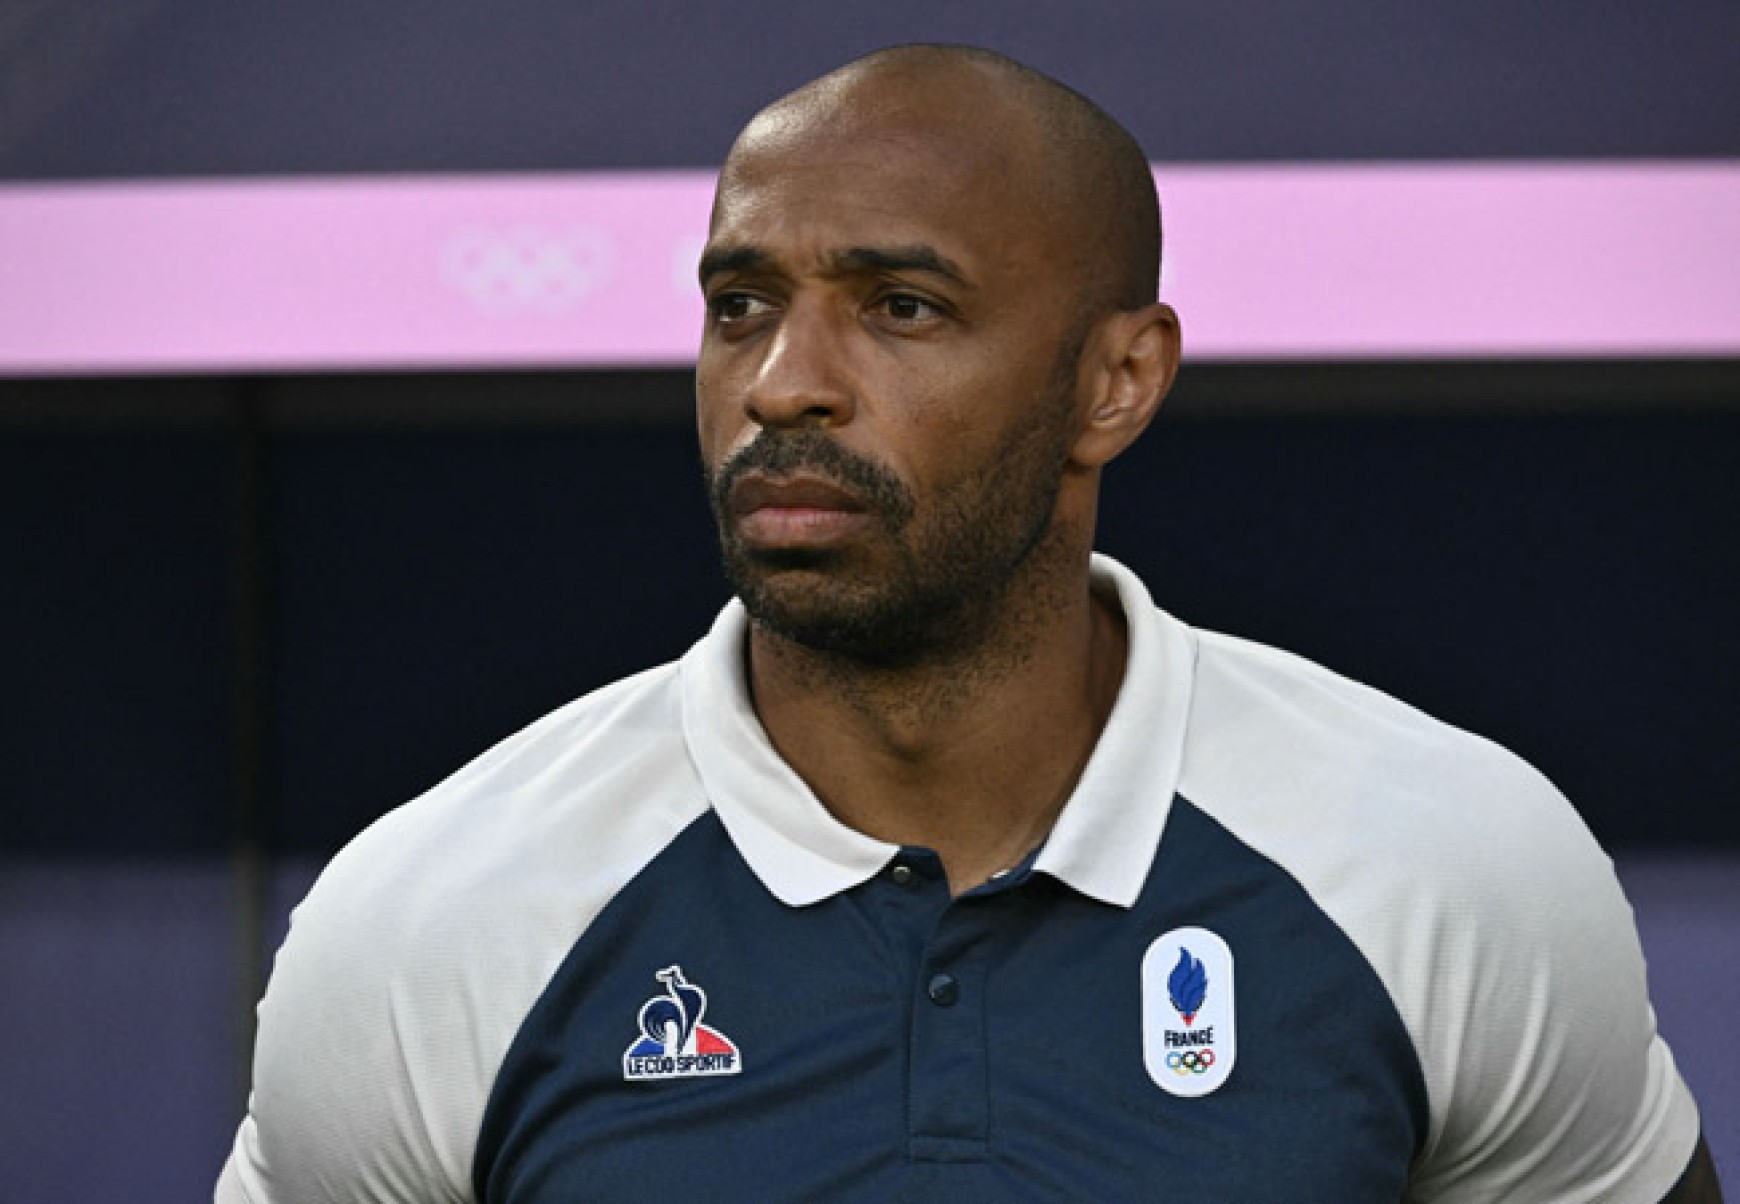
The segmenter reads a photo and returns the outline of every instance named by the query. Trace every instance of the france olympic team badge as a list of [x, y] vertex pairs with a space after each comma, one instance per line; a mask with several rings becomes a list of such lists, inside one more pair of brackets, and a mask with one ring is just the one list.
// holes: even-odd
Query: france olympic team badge
[[673, 965], [657, 972], [654, 977], [665, 986], [665, 993], [653, 996], [639, 1009], [640, 1036], [623, 1054], [623, 1076], [628, 1081], [662, 1080], [739, 1074], [742, 1059], [734, 1042], [719, 1031], [700, 1022], [706, 1009], [706, 992], [686, 980], [680, 966]]
[[1224, 1084], [1235, 1064], [1237, 1051], [1233, 957], [1226, 943], [1215, 933], [1199, 927], [1180, 927], [1163, 935], [1149, 946], [1141, 965], [1143, 1053], [1146, 1069], [1156, 1084], [1171, 1095], [1194, 1098], [1209, 1094]]

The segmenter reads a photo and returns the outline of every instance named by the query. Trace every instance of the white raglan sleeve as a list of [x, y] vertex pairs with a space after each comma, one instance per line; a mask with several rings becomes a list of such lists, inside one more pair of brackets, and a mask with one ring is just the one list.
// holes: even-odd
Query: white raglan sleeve
[[395, 817], [390, 816], [338, 855], [297, 910], [260, 1005], [250, 1104], [216, 1189], [218, 1204], [368, 1204], [469, 1201], [471, 1149], [466, 1129], [481, 1112], [479, 1073], [467, 1052], [473, 1043], [463, 1027], [464, 984], [445, 980], [452, 960], [423, 952], [438, 944], [428, 909], [411, 897], [393, 898], [399, 875], [391, 855]]
[[479, 1131], [502, 1061], [526, 1017], [594, 916], [708, 806], [682, 743], [675, 669], [668, 665], [597, 691], [510, 737], [420, 798], [382, 817], [335, 857], [295, 914], [260, 1007], [251, 1100], [216, 1191], [219, 1204], [465, 1204], [473, 1199], [472, 1176]]
[[1443, 892], [1452, 911], [1439, 917], [1439, 958], [1431, 993], [1414, 1008], [1426, 1047], [1426, 1068], [1433, 1115], [1429, 1152], [1418, 1168], [1409, 1200], [1457, 1202], [1535, 1200], [1567, 1204], [1657, 1204], [1690, 1160], [1699, 1130], [1697, 1109], [1658, 1030], [1648, 996], [1645, 964], [1632, 912], [1609, 862], [1569, 805], [1541, 775], [1505, 754], [1495, 754], [1496, 768], [1484, 785], [1505, 797], [1499, 806], [1479, 806], [1485, 820], [1476, 838], [1447, 851], [1461, 881]]
[[1655, 1023], [1635, 921], [1609, 860], [1566, 799], [1543, 775], [1506, 750], [1289, 655], [1241, 641], [1201, 634], [1190, 753], [1181, 789], [1247, 843], [1288, 870], [1358, 947], [1384, 984], [1415, 1046], [1430, 1112], [1406, 1199], [1414, 1204], [1657, 1204], [1685, 1169], [1699, 1134], [1698, 1112]]

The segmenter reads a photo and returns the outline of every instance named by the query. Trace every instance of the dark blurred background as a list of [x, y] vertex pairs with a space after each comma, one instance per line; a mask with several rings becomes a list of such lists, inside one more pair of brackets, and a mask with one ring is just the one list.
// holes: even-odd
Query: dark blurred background
[[[534, 717], [603, 682], [682, 653], [724, 600], [690, 430], [688, 372], [676, 369], [0, 378], [0, 623], [7, 629], [0, 746], [0, 1199], [175, 1201], [206, 1196], [242, 1108], [251, 1009], [285, 916], [321, 862], [356, 831]], [[1133, 128], [1159, 163], [1740, 159], [1740, 9], [1727, 2], [1420, 6], [1010, 2], [844, 6], [435, 2], [266, 6], [127, 0], [92, 8], [13, 2], [0, 11], [0, 181], [712, 167], [751, 112], [794, 85], [879, 44], [963, 40], [1010, 52], [1085, 91]], [[1188, 364], [1165, 419], [1110, 473], [1101, 546], [1142, 572], [1162, 605], [1190, 622], [1284, 645], [1509, 745], [1554, 777], [1616, 857], [1638, 908], [1663, 1025], [1687, 1066], [1731, 1190], [1740, 1173], [1740, 1074], [1731, 1051], [1740, 969], [1740, 359]]]

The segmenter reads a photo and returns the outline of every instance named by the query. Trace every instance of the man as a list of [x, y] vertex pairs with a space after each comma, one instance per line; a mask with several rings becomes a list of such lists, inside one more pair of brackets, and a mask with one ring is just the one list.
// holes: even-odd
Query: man
[[697, 372], [699, 433], [725, 559], [740, 598], [683, 661], [616, 684], [549, 716], [372, 828], [336, 859], [300, 910], [262, 1006], [255, 1095], [218, 1193], [225, 1201], [492, 1200], [1703, 1200], [1719, 1199], [1692, 1102], [1653, 1026], [1631, 918], [1604, 859], [1553, 789], [1505, 752], [1287, 655], [1186, 627], [1156, 610], [1133, 575], [1091, 552], [1100, 469], [1141, 434], [1170, 385], [1180, 350], [1177, 318], [1157, 300], [1159, 216], [1144, 155], [1106, 115], [1050, 80], [984, 51], [915, 46], [871, 55], [772, 105], [745, 129], [723, 169], [701, 272], [708, 317]]

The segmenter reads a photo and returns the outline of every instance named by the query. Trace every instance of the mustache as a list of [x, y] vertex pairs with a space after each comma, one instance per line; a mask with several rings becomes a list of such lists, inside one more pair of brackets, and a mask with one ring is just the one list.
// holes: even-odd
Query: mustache
[[913, 497], [903, 482], [890, 470], [874, 460], [848, 450], [822, 431], [811, 430], [786, 432], [764, 429], [754, 440], [709, 474], [708, 489], [715, 514], [725, 514], [733, 491], [743, 477], [753, 472], [772, 477], [787, 477], [803, 471], [851, 493], [854, 498], [898, 528], [913, 514]]

